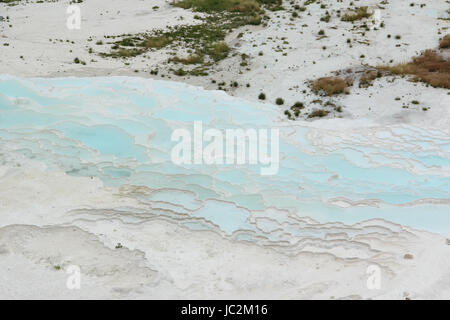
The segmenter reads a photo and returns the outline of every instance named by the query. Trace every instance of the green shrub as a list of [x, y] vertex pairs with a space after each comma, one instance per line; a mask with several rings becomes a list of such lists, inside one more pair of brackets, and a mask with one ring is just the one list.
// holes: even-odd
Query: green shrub
[[292, 105], [290, 109], [294, 111], [295, 110], [300, 110], [305, 108], [304, 104], [302, 102], [296, 101], [294, 105]]
[[174, 71], [174, 74], [178, 76], [185, 76], [187, 73], [184, 69], [180, 68], [178, 70]]

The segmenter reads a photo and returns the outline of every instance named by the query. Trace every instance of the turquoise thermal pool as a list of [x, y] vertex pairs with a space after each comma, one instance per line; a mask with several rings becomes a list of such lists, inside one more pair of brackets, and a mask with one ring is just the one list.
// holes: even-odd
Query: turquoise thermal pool
[[[286, 216], [309, 217], [319, 222], [339, 222], [349, 224], [375, 218], [383, 219], [404, 225], [450, 235], [450, 134], [442, 129], [425, 129], [407, 125], [351, 124], [337, 118], [334, 125], [323, 125], [327, 120], [308, 123], [282, 120], [280, 109], [272, 105], [254, 103], [230, 97], [223, 92], [207, 91], [179, 83], [123, 77], [93, 78], [24, 79], [4, 75], [0, 77], [0, 159], [4, 165], [9, 160], [5, 155], [17, 154], [46, 164], [49, 170], [62, 170], [69, 175], [99, 177], [106, 186], [128, 189], [127, 196], [138, 198], [154, 214], [178, 216], [190, 228], [207, 228], [213, 225], [227, 234], [240, 230], [251, 230], [255, 232], [270, 232], [274, 226], [253, 223], [255, 217], [264, 217], [278, 221], [277, 227], [289, 228], [289, 224], [282, 224]], [[261, 176], [259, 165], [177, 165], [171, 162], [170, 152], [176, 142], [171, 141], [171, 133], [178, 128], [192, 129], [194, 121], [202, 121], [204, 127], [225, 130], [231, 128], [278, 128], [280, 133], [280, 167], [277, 175]], [[134, 214], [147, 215], [139, 208]], [[134, 208], [127, 208], [122, 212], [129, 212]]]

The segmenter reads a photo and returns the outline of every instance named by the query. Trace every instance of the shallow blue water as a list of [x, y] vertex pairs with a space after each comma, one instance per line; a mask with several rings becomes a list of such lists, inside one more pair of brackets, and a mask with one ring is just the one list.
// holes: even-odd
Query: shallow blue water
[[[450, 133], [435, 129], [429, 130], [403, 125], [386, 127], [372, 126], [341, 129], [322, 129], [319, 121], [313, 124], [281, 122], [278, 107], [254, 103], [230, 97], [221, 92], [204, 91], [184, 84], [122, 77], [98, 78], [23, 79], [0, 75], [0, 144], [2, 152], [16, 152], [45, 163], [52, 169], [63, 170], [70, 175], [97, 176], [108, 186], [134, 185], [147, 187], [153, 192], [144, 199], [164, 208], [207, 219], [229, 233], [241, 229], [249, 228], [248, 219], [252, 211], [265, 211], [271, 208], [290, 211], [300, 216], [308, 216], [321, 222], [334, 221], [352, 223], [372, 218], [381, 218], [417, 228], [450, 234]], [[271, 176], [261, 176], [259, 165], [175, 165], [170, 158], [170, 152], [175, 143], [170, 138], [174, 129], [185, 128], [192, 130], [194, 121], [203, 121], [204, 128], [278, 128], [280, 132], [280, 146], [281, 162], [278, 174]], [[337, 206], [337, 199], [344, 199], [348, 207]]]

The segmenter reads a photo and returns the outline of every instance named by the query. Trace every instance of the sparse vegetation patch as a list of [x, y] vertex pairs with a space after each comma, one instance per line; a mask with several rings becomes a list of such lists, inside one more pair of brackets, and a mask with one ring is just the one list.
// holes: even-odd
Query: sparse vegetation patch
[[[263, 10], [259, 6], [279, 4], [281, 0], [181, 0], [172, 2], [172, 5], [205, 13], [203, 17], [197, 16], [203, 23], [192, 25], [178, 25], [145, 33], [132, 35], [128, 34], [116, 37], [112, 36], [106, 38], [120, 38], [110, 43], [111, 51], [100, 54], [105, 57], [120, 58], [132, 58], [144, 54], [149, 51], [164, 49], [173, 56], [168, 62], [202, 66], [195, 70], [185, 70], [186, 74], [197, 75], [207, 75], [206, 69], [229, 56], [231, 49], [225, 42], [226, 35], [236, 28], [246, 25], [257, 25], [261, 23]], [[186, 57], [180, 57], [176, 54], [184, 47], [190, 55]], [[178, 68], [176, 73], [180, 75], [185, 73]], [[247, 66], [248, 62], [244, 61], [240, 65]]]
[[379, 66], [378, 69], [393, 75], [400, 75], [404, 76], [409, 75], [413, 76], [412, 81], [421, 81], [435, 87], [450, 89], [450, 62], [448, 58], [445, 58], [432, 50], [425, 50], [420, 56], [414, 57], [411, 62], [399, 64], [394, 66]]

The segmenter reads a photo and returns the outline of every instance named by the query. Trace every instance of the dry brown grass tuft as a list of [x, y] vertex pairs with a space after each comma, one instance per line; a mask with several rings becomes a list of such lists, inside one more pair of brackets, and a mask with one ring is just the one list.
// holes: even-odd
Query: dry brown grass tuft
[[422, 81], [434, 87], [437, 87], [450, 89], [450, 62], [448, 59], [441, 56], [436, 52], [432, 50], [426, 50], [419, 56], [413, 58], [412, 62], [400, 64], [393, 66], [382, 66], [378, 67], [379, 70], [383, 70], [395, 75], [414, 75], [413, 81]]
[[359, 87], [362, 88], [366, 88], [372, 85], [374, 80], [379, 77], [379, 72], [378, 72], [375, 70], [367, 70], [361, 77], [359, 83]]
[[447, 34], [440, 42], [440, 46], [438, 46], [442, 49], [450, 48], [450, 34]]
[[322, 109], [314, 109], [308, 116], [308, 118], [323, 117], [327, 116], [329, 113], [329, 111]]
[[312, 89], [316, 94], [322, 91], [329, 96], [346, 92], [348, 92], [348, 87], [354, 84], [350, 78], [343, 79], [338, 77], [323, 77], [325, 78], [320, 78], [312, 82]]
[[343, 21], [350, 22], [363, 19], [363, 18], [367, 18], [371, 16], [373, 14], [368, 11], [368, 7], [366, 6], [362, 6], [364, 7], [360, 7], [355, 10], [351, 10], [346, 13], [346, 14], [342, 16], [341, 20]]

